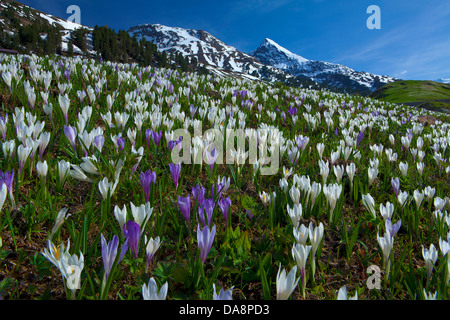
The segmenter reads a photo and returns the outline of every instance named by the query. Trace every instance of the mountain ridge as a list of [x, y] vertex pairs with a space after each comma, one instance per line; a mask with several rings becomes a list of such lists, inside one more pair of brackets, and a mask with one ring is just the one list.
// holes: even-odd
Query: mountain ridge
[[219, 69], [253, 77], [255, 79], [262, 79], [276, 81], [283, 77], [284, 81], [293, 79], [307, 81], [323, 88], [331, 88], [348, 93], [359, 93], [365, 95], [369, 94], [387, 83], [399, 80], [393, 77], [373, 74], [372, 73], [356, 71], [344, 65], [321, 61], [308, 59], [290, 51], [269, 38], [265, 38], [259, 47], [247, 54], [225, 43], [208, 32], [203, 30], [189, 29], [162, 25], [163, 24], [142, 24], [129, 28], [127, 32], [139, 39], [143, 38], [156, 44], [159, 50], [171, 53], [179, 52], [185, 56], [195, 56], [200, 63]]

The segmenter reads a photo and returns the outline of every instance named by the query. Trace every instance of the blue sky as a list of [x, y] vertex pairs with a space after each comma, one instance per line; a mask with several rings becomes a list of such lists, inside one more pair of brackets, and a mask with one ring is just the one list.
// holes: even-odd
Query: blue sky
[[[206, 0], [193, 1], [189, 0], [156, 1], [132, 0], [123, 1], [111, 0], [22, 0], [21, 2], [42, 11], [64, 18], [71, 16], [65, 11], [69, 5], [78, 5], [81, 10], [81, 23], [88, 26], [106, 25], [117, 30], [125, 30], [138, 24], [149, 23], [158, 23], [170, 26], [205, 30], [226, 43], [244, 52], [248, 52], [257, 48], [266, 37], [271, 39], [287, 49], [306, 58], [343, 64], [356, 70], [392, 76], [404, 79], [433, 80], [440, 78], [450, 78], [450, 1], [446, 0], [398, 0], [390, 1], [368, 0], [347, 1], [339, 0], [231, 0], [224, 1]], [[366, 22], [370, 15], [366, 11], [371, 4], [379, 6], [381, 13], [381, 29], [367, 29]]]

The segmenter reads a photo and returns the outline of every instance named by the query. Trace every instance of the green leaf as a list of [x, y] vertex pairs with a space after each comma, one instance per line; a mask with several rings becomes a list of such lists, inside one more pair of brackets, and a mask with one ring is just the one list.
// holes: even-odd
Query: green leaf
[[259, 268], [260, 272], [260, 276], [263, 290], [263, 296], [265, 300], [269, 300], [271, 299], [270, 290], [267, 279], [265, 269], [264, 271], [264, 266], [261, 260], [262, 259], [259, 259], [260, 261], [259, 265], [260, 264]]

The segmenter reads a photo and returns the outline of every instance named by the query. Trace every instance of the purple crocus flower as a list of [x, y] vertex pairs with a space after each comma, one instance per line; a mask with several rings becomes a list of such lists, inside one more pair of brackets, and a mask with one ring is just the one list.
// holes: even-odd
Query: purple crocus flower
[[254, 216], [251, 210], [250, 209], [246, 209], [246, 213], [249, 220], [251, 220]]
[[205, 188], [197, 184], [192, 189], [192, 193], [194, 201], [196, 201], [199, 207], [200, 206], [202, 205], [205, 198]]
[[391, 179], [391, 184], [393, 188], [396, 198], [398, 198], [399, 190], [400, 186], [400, 182], [398, 177], [394, 178]]
[[11, 192], [12, 191], [14, 175], [14, 170], [13, 168], [11, 172], [4, 171], [6, 172], [4, 172], [0, 170], [0, 186], [4, 183], [6, 184], [7, 188], [7, 190]]
[[70, 69], [65, 69], [64, 75], [66, 76], [67, 81], [71, 80], [70, 79], [71, 71]]
[[[207, 225], [210, 226], [210, 222], [211, 222], [214, 209], [215, 205], [213, 199], [209, 198], [205, 199], [202, 205], [198, 207], [198, 214], [199, 218], [203, 225], [204, 226], [206, 225], [206, 221], [207, 219]], [[205, 213], [206, 214], [206, 220], [205, 218]]]
[[119, 151], [122, 152], [124, 150], [125, 146], [125, 139], [122, 137], [117, 137], [117, 143]]
[[212, 195], [217, 202], [217, 199], [221, 199], [222, 195], [222, 194], [224, 187], [222, 183], [213, 183], [212, 186]]
[[194, 116], [198, 108], [199, 107], [195, 107], [192, 105], [190, 105], [190, 108], [191, 118], [194, 118]]
[[307, 141], [309, 141], [308, 137], [304, 136], [306, 137], [299, 135], [301, 136], [297, 136], [296, 139], [297, 146], [299, 151], [303, 151], [305, 149]]
[[153, 172], [150, 170], [145, 171], [147, 172], [141, 172], [140, 176], [140, 180], [141, 184], [144, 189], [144, 191], [146, 202], [149, 202], [150, 195], [151, 189], [151, 185], [152, 181], [155, 185], [156, 179], [156, 174], [153, 170]]
[[170, 141], [169, 141], [167, 146], [170, 151], [172, 151], [175, 145], [176, 145], [176, 141], [172, 140]]
[[77, 131], [75, 127], [69, 126], [64, 126], [64, 132], [70, 143], [76, 154], [76, 143]]
[[103, 135], [98, 135], [94, 137], [93, 142], [94, 146], [101, 152], [102, 149], [105, 142], [105, 139]]
[[2, 172], [0, 169], [0, 188], [4, 182], [5, 183], [10, 197], [11, 201], [14, 201], [13, 190], [14, 173], [14, 169], [13, 168], [11, 172], [6, 172], [8, 171]]
[[234, 287], [233, 287], [228, 290], [224, 290], [222, 287], [217, 295], [216, 290], [215, 284], [213, 284], [213, 300], [232, 300], [232, 291]]
[[108, 279], [112, 267], [114, 263], [116, 258], [119, 241], [118, 235], [114, 235], [113, 239], [109, 242], [107, 242], [102, 233], [101, 235], [101, 249], [102, 257], [105, 273], [105, 279]]
[[231, 203], [231, 199], [228, 197], [224, 198], [221, 198], [218, 202], [219, 207], [222, 213], [225, 220], [225, 224], [228, 225], [229, 214], [229, 210]]
[[200, 230], [200, 225], [198, 225], [197, 234], [197, 240], [200, 251], [200, 257], [203, 264], [206, 262], [206, 259], [212, 246], [214, 239], [216, 231], [216, 226], [214, 225], [211, 230], [208, 226], [207, 226], [202, 229], [204, 230]]
[[338, 135], [338, 129], [339, 128], [335, 127], [335, 132], [334, 133], [337, 138]]
[[387, 219], [385, 223], [386, 229], [389, 233], [392, 239], [393, 239], [399, 230], [401, 226], [401, 220], [394, 224], [392, 224], [391, 219]]
[[128, 242], [130, 249], [134, 254], [135, 258], [137, 258], [139, 240], [140, 238], [140, 228], [139, 224], [131, 220], [127, 220], [129, 221], [123, 226], [123, 231], [124, 235]]
[[148, 147], [150, 147], [150, 141], [152, 134], [153, 131], [150, 129], [146, 129], [145, 134], [146, 139]]
[[189, 195], [186, 197], [179, 196], [178, 199], [178, 205], [180, 210], [184, 217], [187, 223], [190, 219], [190, 214], [191, 204], [190, 197]]
[[362, 131], [358, 134], [357, 145], [359, 146], [364, 137], [364, 133], [366, 132]]
[[168, 142], [168, 148], [171, 152], [172, 151], [174, 147], [178, 145], [180, 151], [181, 149], [182, 136], [181, 136], [176, 140], [172, 140]]
[[210, 151], [212, 152], [205, 151], [206, 158], [209, 165], [211, 174], [213, 174], [212, 173], [214, 166], [215, 163], [219, 155], [219, 154], [216, 150], [216, 148], [214, 148]]
[[291, 116], [295, 116], [297, 113], [297, 108], [290, 106], [288, 107], [288, 111]]
[[175, 164], [171, 163], [169, 164], [170, 170], [170, 172], [173, 180], [175, 184], [176, 189], [177, 188], [179, 180], [181, 169], [181, 164]]
[[154, 131], [152, 131], [152, 136], [153, 142], [154, 142], [156, 146], [156, 150], [158, 150], [160, 140], [162, 139], [162, 131], [161, 131], [158, 133]]

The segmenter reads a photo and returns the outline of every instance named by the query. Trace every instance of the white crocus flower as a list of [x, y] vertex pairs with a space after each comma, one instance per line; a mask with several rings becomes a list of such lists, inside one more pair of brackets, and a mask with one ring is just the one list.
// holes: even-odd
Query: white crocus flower
[[305, 272], [307, 259], [310, 251], [311, 250], [311, 246], [309, 245], [305, 245], [298, 243], [293, 246], [292, 251], [292, 255], [297, 264], [298, 270], [299, 268], [300, 277], [302, 280], [302, 288], [303, 296], [305, 295], [306, 279]]
[[443, 210], [444, 206], [445, 208], [446, 203], [446, 199], [443, 199], [439, 197], [435, 197], [434, 200], [434, 205], [436, 210], [444, 211]]
[[130, 203], [131, 211], [135, 222], [140, 225], [141, 231], [141, 235], [144, 231], [145, 225], [152, 215], [153, 209], [150, 204], [150, 202], [145, 203], [147, 204], [142, 204], [141, 206], [137, 207], [131, 202]]
[[286, 193], [287, 193], [288, 187], [288, 183], [286, 179], [284, 178], [283, 178], [279, 180], [279, 184], [281, 189]]
[[427, 293], [426, 289], [424, 287], [423, 291], [425, 300], [437, 300], [437, 290], [434, 294], [430, 293]]
[[289, 191], [289, 194], [292, 200], [295, 204], [299, 204], [300, 202], [300, 190], [297, 188], [293, 186], [292, 186]]
[[428, 282], [431, 276], [431, 274], [435, 264], [438, 257], [438, 253], [434, 245], [432, 243], [429, 248], [430, 249], [425, 249], [425, 248], [422, 244], [422, 254], [426, 264], [427, 276], [427, 282]]
[[153, 277], [151, 277], [148, 283], [148, 287], [146, 284], [143, 284], [142, 289], [143, 300], [165, 300], [167, 295], [168, 288], [168, 284], [167, 282], [161, 287], [159, 291], [158, 292], [158, 287], [156, 282]]
[[155, 239], [151, 238], [147, 241], [147, 237], [145, 234], [144, 239], [144, 243], [146, 243], [146, 255], [147, 259], [146, 264], [146, 268], [147, 268], [157, 250], [159, 249], [160, 245], [160, 238], [158, 235]]
[[38, 161], [36, 165], [36, 170], [39, 176], [40, 176], [45, 182], [48, 171], [48, 166], [47, 161], [42, 161], [44, 162]]
[[314, 278], [315, 272], [315, 255], [318, 248], [322, 240], [324, 231], [324, 227], [322, 223], [318, 224], [320, 225], [313, 228], [313, 226], [311, 222], [310, 221], [309, 228], [309, 237], [311, 244], [312, 250], [311, 254], [312, 268], [312, 275]]
[[53, 236], [66, 219], [70, 216], [70, 214], [66, 215], [68, 210], [68, 208], [63, 208], [58, 212], [55, 223], [51, 231], [50, 235], [49, 240], [51, 240]]
[[376, 178], [377, 178], [378, 173], [378, 169], [375, 167], [370, 167], [368, 170], [368, 174], [369, 186], [371, 186]]
[[394, 237], [391, 237], [390, 233], [389, 232], [385, 232], [384, 237], [380, 237], [377, 233], [377, 241], [382, 251], [384, 259], [384, 264], [386, 268], [385, 275], [386, 279], [387, 279], [389, 275], [390, 265], [390, 256], [393, 246]]
[[67, 176], [68, 175], [71, 164], [68, 162], [64, 160], [60, 160], [57, 165], [58, 166], [58, 170], [59, 176], [60, 185], [63, 186]]
[[292, 173], [293, 171], [293, 168], [287, 169], [284, 165], [283, 168], [283, 175], [286, 180]]
[[321, 161], [322, 159], [322, 158], [325, 146], [324, 144], [319, 142], [319, 143], [316, 144], [316, 146], [320, 159]]
[[434, 197], [436, 190], [437, 189], [430, 187], [432, 186], [427, 186], [423, 191], [425, 197], [426, 195], [427, 201], [432, 201], [430, 200]]
[[424, 163], [422, 162], [417, 162], [416, 166], [419, 174], [420, 175], [422, 176], [424, 168]]
[[101, 194], [103, 199], [106, 200], [109, 192], [109, 195], [112, 196], [115, 190], [117, 185], [117, 181], [113, 184], [111, 181], [110, 183], [106, 177], [98, 183], [99, 190]]
[[407, 191], [399, 191], [398, 197], [398, 201], [401, 206], [403, 207], [406, 202], [407, 199], [409, 195]]
[[364, 205], [369, 211], [375, 219], [376, 218], [375, 205], [375, 201], [373, 197], [369, 194], [365, 194], [367, 195], [362, 195], [362, 200]]
[[86, 172], [91, 174], [98, 175], [99, 173], [95, 163], [97, 163], [97, 159], [94, 155], [90, 157], [82, 157], [82, 161], [83, 161], [80, 165], [81, 169]]
[[347, 289], [346, 286], [344, 286], [340, 288], [338, 293], [337, 300], [358, 300], [358, 295], [356, 291], [355, 296], [351, 297], [348, 297], [347, 293]]
[[302, 206], [299, 202], [299, 204], [294, 203], [292, 210], [287, 204], [287, 210], [293, 224], [294, 228], [296, 228], [299, 226], [302, 215]]
[[306, 245], [306, 243], [308, 239], [309, 233], [309, 229], [304, 225], [302, 224], [298, 227], [293, 229], [293, 233], [294, 237], [295, 238], [297, 243], [304, 245]]
[[281, 262], [279, 268], [277, 275], [276, 282], [277, 300], [288, 300], [290, 296], [295, 289], [300, 279], [301, 278], [296, 278], [297, 267], [295, 265], [287, 275], [285, 269], [281, 270]]
[[329, 174], [329, 169], [328, 160], [326, 163], [322, 160], [319, 160], [319, 165], [320, 173], [322, 177], [322, 184], [326, 185], [325, 184], [327, 180], [327, 178]]
[[3, 183], [1, 184], [0, 199], [0, 213], [1, 211], [3, 206], [6, 199], [7, 193], [7, 187], [5, 183]]
[[407, 176], [408, 167], [408, 163], [406, 162], [400, 162], [399, 167], [400, 170], [402, 175], [405, 177]]
[[262, 191], [262, 194], [260, 191], [259, 196], [264, 205], [268, 205], [268, 204], [270, 201], [270, 195], [264, 191]]
[[67, 124], [68, 112], [70, 105], [70, 100], [67, 95], [61, 96], [63, 95], [59, 95], [58, 98], [58, 100], [59, 104], [64, 116], [66, 124]]
[[417, 208], [419, 209], [421, 205], [424, 198], [424, 193], [416, 189], [415, 191], [414, 189], [413, 195]]
[[69, 171], [69, 175], [74, 179], [78, 180], [92, 183], [93, 181], [93, 180], [86, 176], [86, 175], [80, 167], [76, 165], [72, 164], [71, 163], [72, 170]]
[[382, 217], [385, 221], [392, 218], [394, 210], [394, 205], [392, 204], [388, 201], [386, 204], [386, 206], [382, 204], [380, 204], [380, 213]]
[[333, 218], [333, 213], [338, 200], [342, 192], [342, 185], [336, 184], [330, 184], [328, 185], [324, 185], [323, 190], [324, 194], [326, 197], [328, 201], [330, 208], [329, 222], [331, 225]]
[[351, 183], [353, 183], [354, 176], [356, 171], [356, 167], [354, 163], [351, 163], [346, 165], [346, 171], [349, 177]]
[[122, 231], [123, 233], [123, 227], [125, 224], [127, 220], [127, 209], [125, 205], [124, 205], [123, 209], [121, 209], [116, 205], [114, 208], [114, 215], [120, 226], [120, 228]]
[[334, 173], [337, 179], [338, 184], [339, 183], [341, 182], [344, 171], [344, 167], [340, 165], [333, 167]]
[[21, 168], [22, 169], [32, 150], [32, 147], [30, 146], [24, 147], [22, 143], [18, 148], [17, 151], [17, 153], [19, 161], [19, 173], [21, 172]]
[[320, 193], [322, 188], [321, 184], [314, 181], [313, 182], [310, 186], [308, 191], [309, 195], [310, 205], [311, 209], [314, 206], [316, 198], [319, 194]]

